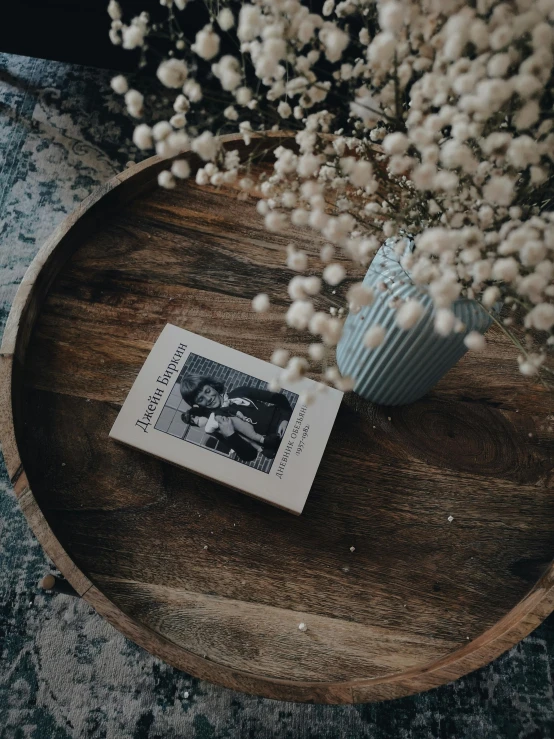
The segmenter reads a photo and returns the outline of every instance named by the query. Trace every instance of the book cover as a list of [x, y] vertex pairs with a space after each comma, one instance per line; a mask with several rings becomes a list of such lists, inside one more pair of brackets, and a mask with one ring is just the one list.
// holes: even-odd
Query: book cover
[[279, 378], [280, 368], [168, 323], [158, 338], [130, 391], [110, 432], [110, 436], [116, 440], [297, 514], [302, 512], [344, 393], [332, 388], [314, 394], [316, 399], [308, 405], [301, 402], [301, 395], [314, 392], [318, 383], [306, 378], [285, 386], [278, 392], [270, 391], [270, 382]]

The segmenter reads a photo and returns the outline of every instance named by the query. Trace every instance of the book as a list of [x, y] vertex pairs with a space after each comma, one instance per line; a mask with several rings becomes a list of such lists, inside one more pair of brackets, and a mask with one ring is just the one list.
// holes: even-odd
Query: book
[[[278, 392], [272, 391], [282, 370], [276, 366], [168, 323], [159, 336], [132, 387], [110, 432], [113, 439], [294, 513], [302, 512], [325, 448], [344, 393], [332, 388], [318, 388], [318, 383], [306, 378], [284, 385]], [[303, 402], [310, 395], [313, 402]]]

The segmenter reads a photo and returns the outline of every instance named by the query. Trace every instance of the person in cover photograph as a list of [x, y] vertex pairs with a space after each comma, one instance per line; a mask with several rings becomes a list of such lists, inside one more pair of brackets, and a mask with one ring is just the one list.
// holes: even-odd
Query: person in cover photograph
[[180, 387], [182, 397], [192, 408], [182, 414], [183, 421], [203, 428], [205, 432], [211, 434], [225, 443], [245, 462], [254, 461], [260, 452], [266, 457], [274, 458], [292, 414], [292, 408], [286, 396], [283, 394], [246, 386], [238, 387], [228, 391], [220, 380], [208, 376], [198, 375], [186, 375], [182, 378]]

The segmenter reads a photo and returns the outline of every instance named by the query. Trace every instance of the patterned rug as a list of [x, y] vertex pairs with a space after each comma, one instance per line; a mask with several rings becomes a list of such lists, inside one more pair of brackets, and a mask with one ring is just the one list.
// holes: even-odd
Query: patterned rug
[[[170, 668], [128, 641], [106, 623], [83, 601], [63, 595], [49, 595], [36, 588], [40, 578], [52, 569], [19, 510], [2, 465], [0, 475], [0, 739], [44, 739], [59, 738], [154, 739], [172, 737], [191, 739], [357, 739], [544, 739], [554, 736], [554, 701], [552, 681], [554, 662], [554, 617], [549, 619], [514, 649], [490, 665], [454, 683], [425, 694], [389, 702], [344, 707], [300, 705], [260, 699], [210, 685]], [[129, 141], [131, 127], [110, 90], [109, 73], [87, 68], [0, 54], [0, 321], [4, 324], [19, 281], [38, 248], [60, 220], [97, 186], [124, 167], [136, 155]]]

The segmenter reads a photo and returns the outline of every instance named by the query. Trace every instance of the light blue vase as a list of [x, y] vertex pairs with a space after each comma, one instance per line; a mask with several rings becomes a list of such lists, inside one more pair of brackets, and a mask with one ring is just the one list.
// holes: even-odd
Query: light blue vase
[[[346, 320], [342, 336], [337, 348], [337, 364], [341, 374], [355, 379], [354, 392], [374, 403], [392, 406], [407, 405], [424, 396], [467, 351], [463, 338], [472, 330], [485, 334], [493, 320], [475, 300], [459, 299], [453, 303], [452, 310], [465, 326], [465, 331], [442, 337], [434, 331], [434, 310], [432, 300], [424, 289], [415, 285], [399, 262], [401, 258], [395, 251], [393, 244], [387, 241], [376, 254], [363, 281], [364, 285], [374, 288], [376, 297], [374, 302], [357, 313], [351, 313]], [[402, 330], [395, 323], [395, 310], [388, 305], [395, 298], [406, 299], [417, 298], [424, 308], [424, 314], [412, 329]], [[387, 332], [383, 343], [375, 349], [365, 348], [363, 341], [364, 334], [373, 325], [379, 325]], [[385, 292], [375, 288], [383, 281], [390, 287]], [[414, 243], [407, 240], [407, 248], [411, 248]]]

